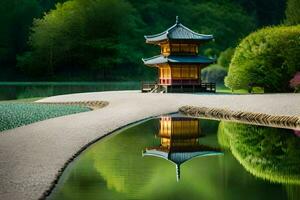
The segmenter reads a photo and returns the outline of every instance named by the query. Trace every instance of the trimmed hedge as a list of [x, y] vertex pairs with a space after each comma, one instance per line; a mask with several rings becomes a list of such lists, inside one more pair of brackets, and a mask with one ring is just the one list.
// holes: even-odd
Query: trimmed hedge
[[241, 41], [236, 50], [230, 65], [228, 75], [225, 79], [225, 85], [232, 89], [248, 89], [249, 84], [251, 85], [264, 87], [266, 92], [286, 92], [292, 90], [289, 86], [289, 80], [294, 76], [295, 72], [300, 70], [300, 26], [280, 26], [278, 27], [267, 27], [251, 34]]

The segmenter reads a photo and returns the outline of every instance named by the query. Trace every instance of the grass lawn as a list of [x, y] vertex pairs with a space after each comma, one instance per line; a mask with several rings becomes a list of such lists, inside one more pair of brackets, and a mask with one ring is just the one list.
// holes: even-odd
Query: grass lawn
[[248, 91], [244, 89], [232, 91], [229, 87], [228, 89], [225, 85], [217, 85], [216, 88], [216, 92], [218, 93], [233, 94], [247, 94], [248, 92]]
[[40, 98], [29, 98], [31, 99], [26, 99], [7, 101], [0, 101], [0, 131], [2, 131], [18, 127], [32, 123], [48, 119], [65, 115], [73, 114], [81, 112], [89, 111], [90, 109], [86, 107], [73, 105], [62, 105], [40, 104], [35, 104], [31, 102], [38, 100]]
[[[247, 89], [242, 89], [231, 91], [231, 89], [226, 87], [227, 86], [221, 85], [217, 85], [216, 91], [217, 93], [232, 94], [250, 94]], [[261, 94], [264, 93], [263, 89], [261, 88], [255, 87], [254, 86], [252, 94], [253, 93], [257, 94]]]

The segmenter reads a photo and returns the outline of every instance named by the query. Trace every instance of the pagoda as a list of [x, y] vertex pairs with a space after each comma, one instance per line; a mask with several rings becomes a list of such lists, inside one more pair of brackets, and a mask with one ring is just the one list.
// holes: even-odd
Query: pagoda
[[157, 136], [160, 140], [160, 146], [148, 147], [143, 152], [143, 156], [152, 156], [162, 158], [168, 160], [176, 165], [176, 177], [178, 182], [180, 178], [180, 166], [189, 160], [198, 157], [217, 155], [222, 155], [223, 153], [217, 148], [207, 146], [199, 143], [199, 138], [204, 136], [200, 130], [200, 121], [197, 119], [185, 117], [175, 117], [165, 116], [160, 118], [160, 125], [159, 132]]
[[215, 83], [203, 83], [201, 80], [201, 69], [215, 62], [215, 59], [213, 59], [198, 55], [199, 50], [199, 46], [213, 40], [213, 35], [206, 35], [197, 33], [191, 30], [180, 23], [177, 15], [175, 24], [164, 32], [158, 34], [145, 36], [146, 43], [150, 44], [159, 45], [161, 48], [161, 54], [147, 59], [142, 59], [145, 65], [158, 68], [158, 79], [156, 83], [150, 84], [143, 84], [142, 88], [142, 92], [215, 92]]

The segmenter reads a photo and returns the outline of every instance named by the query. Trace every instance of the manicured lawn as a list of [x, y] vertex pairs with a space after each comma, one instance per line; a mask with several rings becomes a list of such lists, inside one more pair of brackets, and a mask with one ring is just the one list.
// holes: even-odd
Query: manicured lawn
[[[243, 89], [242, 89], [231, 91], [231, 89], [226, 87], [223, 85], [218, 85], [216, 89], [217, 94], [218, 93], [231, 94], [249, 94], [248, 91], [249, 90]], [[254, 89], [253, 87], [253, 92], [251, 93], [259, 94], [264, 93], [263, 89], [261, 88], [255, 87]]]
[[232, 92], [230, 88], [228, 88], [224, 85], [217, 85], [216, 92], [219, 93], [238, 94], [246, 94], [249, 92], [246, 90], [236, 90]]
[[45, 120], [51, 118], [82, 112], [89, 111], [90, 109], [86, 107], [70, 105], [61, 105], [41, 104], [29, 103], [38, 99], [37, 98], [32, 99], [26, 99], [15, 101], [4, 101], [0, 102], [0, 131], [2, 131], [18, 127], [39, 121]]

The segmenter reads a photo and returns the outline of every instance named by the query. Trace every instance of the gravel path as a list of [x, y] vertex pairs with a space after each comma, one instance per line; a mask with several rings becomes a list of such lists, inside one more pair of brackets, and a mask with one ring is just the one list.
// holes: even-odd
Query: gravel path
[[0, 133], [0, 199], [12, 199], [16, 200], [21, 199], [37, 199], [42, 198], [44, 193], [49, 189], [64, 165], [77, 153], [89, 143], [109, 133], [114, 130], [133, 122], [149, 117], [177, 111], [179, 107], [186, 105], [200, 106], [230, 109], [238, 111], [258, 112], [275, 115], [291, 115], [300, 116], [300, 94], [249, 95], [213, 95], [173, 94], [143, 94], [136, 91], [126, 91], [124, 92], [109, 92], [87, 93], [57, 96], [40, 100], [39, 102], [60, 102], [83, 101], [108, 101], [109, 105], [101, 109], [72, 115], [55, 118]]

